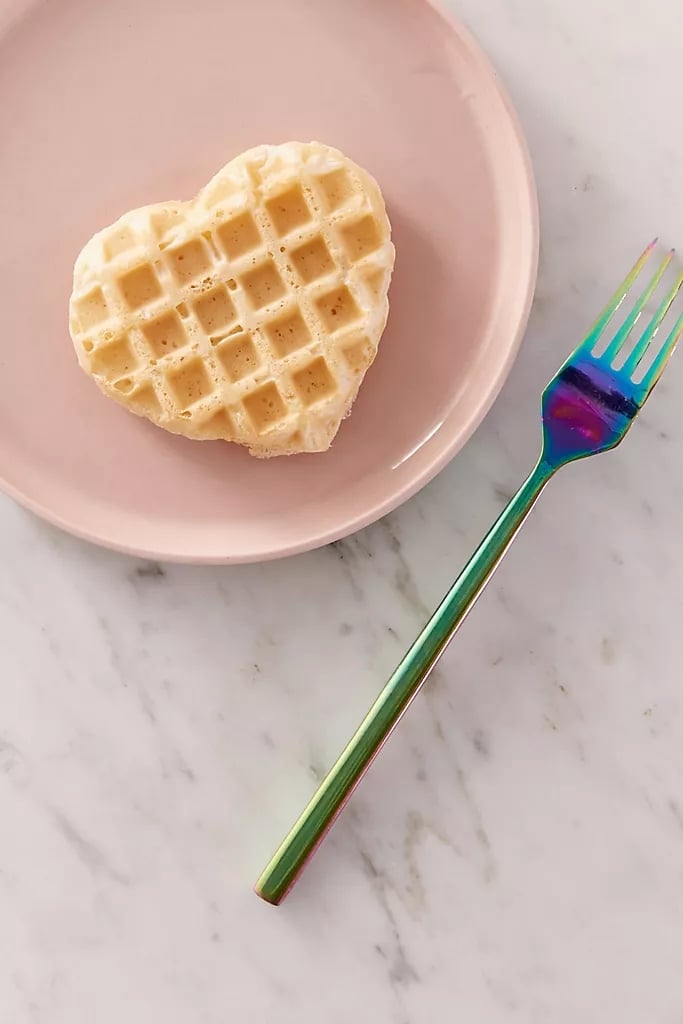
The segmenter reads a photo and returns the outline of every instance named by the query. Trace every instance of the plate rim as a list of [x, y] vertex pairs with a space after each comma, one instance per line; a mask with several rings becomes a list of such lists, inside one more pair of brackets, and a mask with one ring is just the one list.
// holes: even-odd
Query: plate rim
[[540, 232], [538, 194], [529, 148], [518, 113], [490, 58], [472, 31], [439, 0], [418, 0], [434, 11], [445, 23], [448, 30], [456, 33], [471, 55], [484, 70], [504, 109], [521, 162], [525, 198], [531, 218], [530, 225], [529, 265], [526, 269], [526, 291], [506, 355], [476, 411], [464, 428], [454, 435], [417, 474], [383, 500], [340, 524], [312, 534], [298, 541], [257, 551], [245, 551], [235, 555], [193, 553], [126, 543], [69, 520], [15, 486], [0, 472], [0, 490], [22, 507], [54, 526], [77, 538], [106, 549], [137, 558], [179, 564], [207, 565], [254, 564], [281, 559], [317, 549], [345, 538], [371, 525], [397, 509], [431, 482], [465, 446], [486, 417], [500, 393], [516, 359], [528, 324], [537, 280]]

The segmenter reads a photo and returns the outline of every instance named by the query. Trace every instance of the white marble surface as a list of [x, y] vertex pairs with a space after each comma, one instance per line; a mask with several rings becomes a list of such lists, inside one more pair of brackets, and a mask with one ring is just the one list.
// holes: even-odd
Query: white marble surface
[[[677, 644], [683, 600], [680, 511], [683, 494], [683, 358], [673, 364], [638, 428], [619, 452], [570, 470], [551, 487], [488, 592], [288, 903], [277, 911], [255, 899], [249, 887], [286, 826], [535, 454], [539, 389], [603, 301], [625, 261], [658, 230], [666, 243], [683, 243], [683, 136], [680, 129], [680, 46], [683, 12], [673, 0], [609, 0], [569, 4], [562, 0], [460, 0], [454, 5], [494, 58], [524, 121], [538, 178], [542, 215], [542, 258], [537, 300], [522, 355], [498, 404], [474, 439], [433, 485], [388, 520], [331, 549], [264, 567], [197, 569], [148, 565], [83, 545], [0, 500], [0, 964], [1, 1024], [291, 1024], [476, 1022], [678, 1024], [683, 1020], [683, 724]], [[291, 602], [291, 592], [305, 581], [306, 596]]]

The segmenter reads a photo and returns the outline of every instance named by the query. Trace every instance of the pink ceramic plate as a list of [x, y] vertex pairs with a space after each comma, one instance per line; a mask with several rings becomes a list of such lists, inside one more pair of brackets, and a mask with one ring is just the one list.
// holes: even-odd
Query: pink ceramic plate
[[[309, 549], [348, 534], [394, 508], [430, 480], [463, 445], [490, 406], [511, 366], [529, 310], [537, 258], [537, 213], [532, 175], [520, 128], [491, 66], [469, 35], [424, 0], [133, 0], [0, 0], [0, 196], [3, 243], [0, 252], [4, 312], [0, 345], [0, 483], [9, 494], [47, 519], [87, 539], [143, 556], [200, 562], [248, 562]], [[250, 145], [318, 138], [343, 150], [377, 176], [387, 200], [397, 251], [389, 326], [353, 411], [329, 453], [260, 462], [230, 444], [187, 442], [139, 420], [105, 399], [77, 367], [66, 325], [73, 259], [91, 233], [131, 207], [169, 198], [189, 198], [227, 160]]]

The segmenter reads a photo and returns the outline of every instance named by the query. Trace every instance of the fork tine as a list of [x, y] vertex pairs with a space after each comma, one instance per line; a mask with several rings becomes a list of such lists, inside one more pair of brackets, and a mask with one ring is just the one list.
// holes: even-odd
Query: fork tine
[[656, 334], [662, 321], [666, 315], [680, 289], [683, 284], [683, 273], [681, 273], [668, 293], [663, 300], [649, 324], [643, 332], [639, 340], [622, 368], [622, 372], [628, 376], [632, 376]]
[[679, 340], [683, 334], [683, 312], [677, 320], [662, 346], [651, 366], [642, 381], [641, 386], [645, 391], [645, 397], [647, 397], [658, 381], [663, 371]]
[[658, 240], [656, 237], [648, 246], [641, 255], [627, 276], [616, 291], [601, 313], [593, 326], [583, 341], [583, 345], [592, 348], [597, 341], [623, 301], [656, 245]]
[[633, 328], [639, 319], [645, 305], [650, 299], [674, 256], [675, 250], [671, 249], [634, 306], [631, 312], [613, 338], [601, 358], [610, 363], [613, 361], [630, 335]]

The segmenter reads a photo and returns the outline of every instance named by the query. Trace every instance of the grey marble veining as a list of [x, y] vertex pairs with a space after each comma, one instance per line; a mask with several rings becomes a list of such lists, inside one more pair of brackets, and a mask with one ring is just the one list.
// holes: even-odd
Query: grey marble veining
[[536, 455], [540, 388], [597, 312], [634, 253], [658, 231], [666, 245], [683, 241], [683, 144], [679, 127], [681, 10], [668, 0], [592, 4], [460, 0], [453, 5], [489, 50], [517, 106], [531, 146], [541, 201], [542, 253], [537, 297], [523, 350], [499, 402], [469, 445], [434, 483], [390, 518], [326, 550], [265, 566], [207, 569], [143, 563], [81, 544], [0, 500], [0, 817], [0, 1021], [4, 1024], [219, 1024], [239, 1022], [425, 1024], [451, 1018], [474, 1022], [678, 1024], [682, 1021], [681, 934], [683, 911], [683, 726], [678, 641], [683, 607], [682, 500], [683, 358], [672, 365], [641, 421], [619, 452], [567, 471], [552, 484], [485, 596], [286, 905], [278, 912], [254, 898], [249, 885], [388, 674]]

